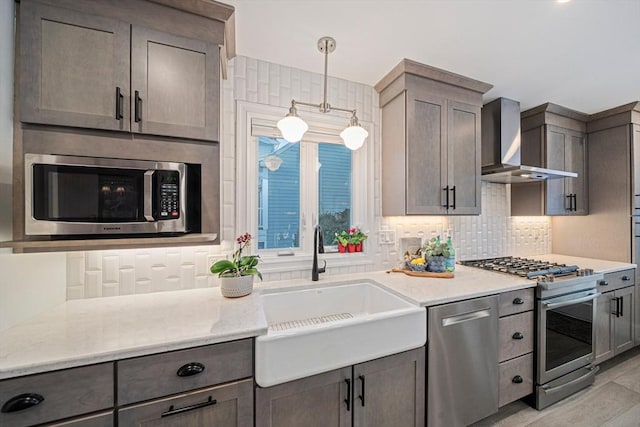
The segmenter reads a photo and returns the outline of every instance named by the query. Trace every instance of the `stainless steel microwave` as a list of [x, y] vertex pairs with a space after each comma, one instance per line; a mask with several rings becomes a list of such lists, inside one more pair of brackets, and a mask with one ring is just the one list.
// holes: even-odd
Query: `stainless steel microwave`
[[55, 155], [25, 154], [25, 235], [67, 236], [72, 235], [104, 235], [182, 233], [188, 232], [189, 202], [187, 188], [187, 165], [180, 163], [147, 161]]

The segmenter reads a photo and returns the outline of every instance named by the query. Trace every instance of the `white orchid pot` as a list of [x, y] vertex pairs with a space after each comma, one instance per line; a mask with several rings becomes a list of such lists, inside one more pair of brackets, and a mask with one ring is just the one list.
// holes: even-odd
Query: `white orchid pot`
[[232, 277], [221, 277], [221, 283], [220, 287], [221, 293], [224, 297], [232, 298], [245, 296], [251, 294], [253, 290], [253, 285], [254, 275], [244, 275], [246, 276]]

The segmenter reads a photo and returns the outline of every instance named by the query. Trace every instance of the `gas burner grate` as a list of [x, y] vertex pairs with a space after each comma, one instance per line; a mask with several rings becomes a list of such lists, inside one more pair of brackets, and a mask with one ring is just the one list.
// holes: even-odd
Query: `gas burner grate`
[[462, 261], [460, 264], [518, 276], [529, 279], [534, 279], [541, 276], [553, 275], [555, 277], [575, 275], [579, 268], [575, 265], [569, 265], [517, 257], [501, 257], [467, 261]]

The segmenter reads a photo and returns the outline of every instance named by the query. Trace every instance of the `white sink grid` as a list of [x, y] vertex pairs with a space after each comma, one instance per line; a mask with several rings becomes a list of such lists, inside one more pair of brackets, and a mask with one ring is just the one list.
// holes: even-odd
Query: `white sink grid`
[[267, 334], [257, 337], [255, 351], [256, 362], [255, 378], [259, 386], [266, 387], [423, 346], [426, 341], [426, 309], [413, 304], [369, 280], [351, 283], [275, 291], [261, 295], [266, 319], [269, 326]]

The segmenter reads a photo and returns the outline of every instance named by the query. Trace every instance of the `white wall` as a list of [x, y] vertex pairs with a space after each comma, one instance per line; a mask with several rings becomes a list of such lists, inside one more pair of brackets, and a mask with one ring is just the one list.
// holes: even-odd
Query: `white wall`
[[[66, 257], [64, 253], [52, 254], [30, 254], [12, 255], [9, 249], [0, 250], [0, 331], [65, 301], [66, 267]], [[12, 203], [11, 190], [12, 177], [13, 101], [14, 0], [0, 0], [0, 241], [12, 239], [11, 222]]]
[[12, 197], [11, 190], [12, 174], [13, 106], [13, 76], [14, 26], [14, 0], [0, 0], [0, 241], [12, 239]]

